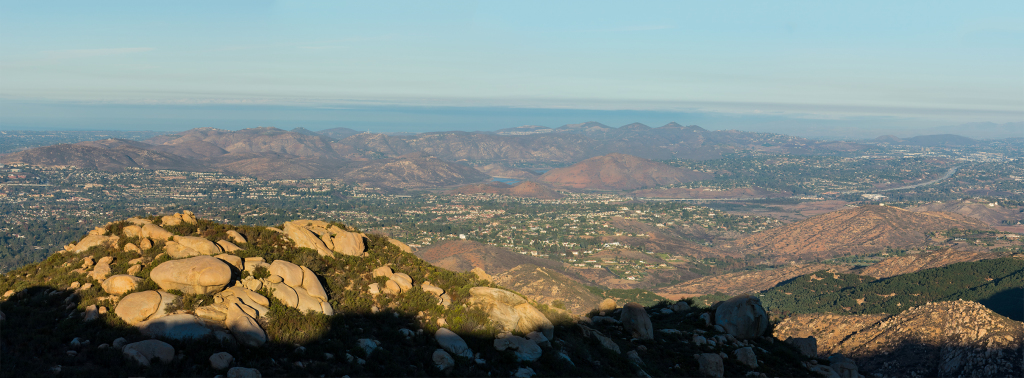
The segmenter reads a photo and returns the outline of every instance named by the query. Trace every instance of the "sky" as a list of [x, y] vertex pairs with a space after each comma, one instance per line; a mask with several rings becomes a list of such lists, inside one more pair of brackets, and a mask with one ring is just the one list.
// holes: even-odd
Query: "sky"
[[381, 131], [491, 130], [534, 123], [551, 127], [593, 120], [617, 127], [634, 121], [656, 126], [672, 121], [709, 128], [841, 135], [873, 130], [912, 133], [946, 130], [962, 124], [1016, 125], [1024, 120], [1024, 2], [863, 1], [846, 3], [799, 1], [670, 2], [530, 1], [349, 2], [345, 1], [123, 1], [1, 1], [0, 6], [0, 129], [137, 129], [182, 130], [194, 127], [244, 128], [261, 126], [318, 128], [345, 127]]

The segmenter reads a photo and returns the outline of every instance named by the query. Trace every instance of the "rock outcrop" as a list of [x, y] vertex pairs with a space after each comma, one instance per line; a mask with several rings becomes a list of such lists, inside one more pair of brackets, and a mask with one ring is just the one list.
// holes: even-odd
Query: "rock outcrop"
[[197, 256], [179, 260], [173, 260], [162, 263], [152, 270], [150, 274], [151, 279], [159, 285], [163, 290], [178, 290], [190, 294], [211, 294], [222, 290], [231, 281], [231, 270], [229, 266], [219, 259], [209, 256]]
[[[864, 374], [887, 376], [1019, 376], [1023, 368], [1020, 363], [1024, 357], [1024, 324], [1004, 317], [976, 302], [959, 300], [944, 302], [937, 302], [910, 308], [897, 315], [862, 315], [806, 314], [787, 318], [775, 327], [775, 335], [779, 338], [816, 337], [819, 356], [840, 354], [849, 357]], [[848, 372], [854, 367], [845, 360], [837, 357], [831, 370]]]
[[129, 294], [120, 300], [114, 310], [115, 314], [127, 323], [131, 325], [138, 325], [148, 320], [155, 319], [165, 316], [167, 307], [173, 303], [178, 297], [172, 294], [161, 291], [156, 291], [150, 290]]
[[725, 331], [739, 339], [750, 339], [763, 335], [769, 324], [769, 319], [767, 314], [761, 304], [760, 299], [754, 296], [741, 295], [725, 301], [718, 306], [715, 312], [715, 324], [723, 327]]
[[457, 334], [446, 328], [439, 328], [435, 334], [435, 338], [440, 346], [446, 351], [455, 355], [467, 358], [473, 358], [473, 353], [464, 340]]
[[113, 275], [102, 282], [101, 287], [108, 293], [114, 295], [121, 295], [134, 290], [144, 281], [141, 278], [130, 275]]
[[620, 317], [620, 321], [624, 329], [634, 337], [643, 340], [652, 340], [654, 336], [653, 331], [653, 327], [649, 316], [643, 306], [637, 303], [629, 303], [624, 305]]
[[548, 339], [553, 339], [553, 324], [538, 310], [519, 295], [505, 290], [487, 287], [475, 287], [470, 289], [470, 303], [481, 306], [489, 315], [491, 321], [504, 330], [508, 332], [516, 331], [526, 333], [540, 330]]
[[156, 360], [162, 363], [167, 364], [172, 362], [175, 354], [175, 349], [169, 344], [165, 342], [157, 340], [145, 340], [139, 342], [128, 344], [122, 349], [122, 353], [126, 359], [147, 367], [151, 366], [152, 361]]
[[323, 256], [332, 256], [336, 253], [351, 256], [365, 256], [366, 247], [363, 234], [350, 232], [325, 222], [316, 220], [294, 220], [285, 223], [282, 231], [294, 242], [297, 247], [314, 249]]
[[514, 350], [518, 361], [523, 361], [530, 362], [535, 361], [542, 356], [542, 349], [537, 343], [532, 340], [518, 336], [506, 334], [494, 340], [494, 348], [499, 351]]
[[157, 337], [176, 340], [195, 339], [199, 339], [212, 334], [212, 330], [206, 327], [205, 323], [201, 319], [194, 315], [188, 314], [174, 314], [148, 320], [138, 325], [141, 332], [145, 335], [152, 337]]
[[182, 224], [197, 224], [197, 220], [192, 212], [188, 210], [184, 210], [182, 213], [176, 213], [172, 215], [163, 216], [161, 219], [161, 224], [165, 226], [174, 226]]
[[[314, 273], [307, 268], [299, 266], [283, 260], [275, 260], [270, 266], [271, 277], [264, 284], [272, 288], [274, 296], [287, 306], [296, 308], [303, 312], [309, 311], [320, 312], [330, 316], [334, 313], [328, 300], [326, 292]], [[277, 278], [273, 277], [279, 277], [281, 281], [277, 282]]]

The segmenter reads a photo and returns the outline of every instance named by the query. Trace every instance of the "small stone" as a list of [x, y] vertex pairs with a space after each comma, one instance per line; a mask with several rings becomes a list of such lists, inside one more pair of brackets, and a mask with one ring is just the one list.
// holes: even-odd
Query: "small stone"
[[720, 355], [713, 353], [702, 353], [697, 358], [699, 365], [699, 372], [705, 376], [714, 377], [724, 377], [724, 364]]
[[734, 355], [737, 361], [738, 362], [747, 366], [751, 368], [757, 368], [758, 364], [756, 356], [752, 348], [750, 347], [743, 347], [745, 348], [740, 348], [734, 351]]
[[432, 356], [432, 360], [438, 369], [444, 372], [448, 371], [454, 367], [455, 362], [451, 355], [442, 349], [436, 349]]
[[234, 367], [229, 369], [227, 374], [227, 378], [262, 378], [262, 376], [258, 369], [250, 368], [238, 367]]
[[214, 354], [210, 356], [209, 360], [212, 368], [216, 370], [223, 370], [228, 369], [233, 361], [233, 356], [226, 352], [220, 352]]

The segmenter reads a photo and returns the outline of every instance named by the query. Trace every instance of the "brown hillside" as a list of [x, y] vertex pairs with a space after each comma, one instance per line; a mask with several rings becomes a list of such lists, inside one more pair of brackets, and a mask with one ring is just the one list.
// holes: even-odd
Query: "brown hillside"
[[491, 176], [496, 177], [531, 180], [536, 179], [539, 175], [536, 173], [525, 169], [513, 168], [501, 163], [490, 164], [473, 167]]
[[817, 271], [831, 269], [845, 272], [846, 268], [838, 265], [818, 264], [800, 264], [781, 267], [777, 269], [767, 270], [738, 272], [697, 278], [674, 285], [656, 289], [657, 294], [669, 299], [676, 300], [709, 294], [724, 293], [730, 296], [767, 290], [784, 281]]
[[971, 250], [951, 249], [930, 253], [920, 253], [903, 256], [893, 256], [863, 269], [857, 274], [881, 278], [885, 278], [914, 272], [926, 269], [937, 268], [955, 263], [975, 261], [1000, 257], [1000, 254], [994, 253], [984, 248], [977, 247]]
[[538, 179], [556, 186], [577, 189], [604, 190], [631, 190], [682, 183], [708, 178], [707, 174], [677, 168], [629, 155], [615, 153], [588, 159], [569, 167], [550, 170]]
[[582, 315], [597, 307], [603, 298], [590, 292], [584, 283], [579, 280], [549, 268], [542, 267], [531, 264], [522, 264], [506, 272], [495, 276], [495, 283], [514, 290], [525, 295], [530, 299], [550, 306], [561, 307], [559, 305], [573, 314]]
[[977, 220], [956, 214], [936, 212], [915, 212], [888, 206], [871, 205], [839, 210], [759, 233], [739, 241], [740, 248], [749, 253], [763, 254], [768, 258], [778, 262], [801, 260], [825, 259], [848, 254], [861, 254], [877, 252], [887, 247], [901, 248], [925, 245], [926, 233], [954, 228], [988, 229], [987, 225]]
[[407, 188], [443, 187], [482, 181], [491, 178], [485, 174], [465, 165], [443, 161], [435, 157], [418, 154], [408, 154], [395, 159], [375, 160], [364, 166], [346, 173], [341, 177], [345, 180], [357, 182], [372, 186]]
[[875, 315], [848, 316], [828, 314], [815, 314], [799, 315], [784, 320], [774, 329], [777, 338], [814, 336], [818, 341], [819, 356], [840, 353], [855, 360], [863, 373], [884, 376], [1020, 376], [1024, 357], [1024, 323], [1011, 320], [995, 313], [978, 302], [960, 301], [939, 302], [911, 308], [895, 316]]
[[959, 201], [935, 202], [920, 206], [909, 208], [908, 210], [923, 212], [934, 212], [938, 211], [958, 214], [977, 219], [992, 226], [1003, 226], [1003, 221], [1017, 221], [1021, 219], [1020, 209], [1016, 207], [1006, 207], [1000, 204], [977, 200], [963, 200]]
[[110, 139], [106, 140], [85, 142], [73, 144], [61, 144], [31, 149], [4, 155], [0, 155], [0, 163], [21, 163], [45, 166], [69, 166], [106, 171], [119, 171], [129, 168], [162, 169], [201, 171], [209, 169], [192, 159], [163, 151], [159, 151], [144, 143], [125, 140]]

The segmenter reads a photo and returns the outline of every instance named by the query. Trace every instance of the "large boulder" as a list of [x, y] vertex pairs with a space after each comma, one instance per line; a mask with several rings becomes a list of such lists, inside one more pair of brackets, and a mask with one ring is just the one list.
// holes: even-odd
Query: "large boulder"
[[142, 227], [138, 225], [132, 224], [123, 227], [122, 232], [125, 236], [130, 238], [135, 237], [142, 237]]
[[283, 260], [275, 260], [270, 266], [269, 270], [272, 275], [277, 275], [283, 278], [285, 284], [291, 287], [301, 287], [303, 280], [303, 271], [299, 266], [290, 262]]
[[232, 303], [228, 309], [225, 323], [238, 342], [244, 345], [252, 347], [259, 347], [266, 343], [267, 337], [265, 331], [261, 328], [256, 320], [251, 317], [240, 307], [238, 303]]
[[441, 328], [435, 333], [435, 337], [438, 343], [444, 350], [457, 356], [461, 356], [467, 358], [473, 358], [473, 353], [464, 340], [457, 334], [446, 328]]
[[710, 377], [724, 377], [724, 365], [722, 357], [716, 353], [702, 353], [697, 357], [699, 366], [699, 372], [705, 376]]
[[72, 251], [76, 253], [80, 253], [85, 251], [94, 246], [113, 246], [119, 239], [116, 235], [108, 236], [104, 236], [103, 234], [95, 233], [91, 233], [76, 244]]
[[171, 240], [166, 242], [164, 249], [167, 254], [173, 258], [177, 259], [191, 257], [201, 255], [199, 252], [191, 248], [185, 246], [175, 241]]
[[851, 359], [837, 353], [830, 356], [829, 359], [830, 364], [829, 365], [838, 376], [842, 378], [863, 378], [863, 376], [859, 373], [857, 364]]
[[99, 282], [103, 282], [107, 279], [111, 272], [110, 262], [112, 262], [112, 256], [107, 256], [100, 259], [93, 268], [93, 269], [88, 276]]
[[129, 275], [114, 275], [103, 281], [101, 285], [104, 291], [113, 295], [122, 295], [136, 289], [143, 281], [141, 278]]
[[455, 361], [449, 353], [442, 349], [437, 349], [432, 355], [432, 360], [435, 365], [435, 367], [443, 372], [447, 372], [453, 368], [455, 364]]
[[142, 226], [141, 233], [141, 237], [150, 238], [154, 241], [166, 241], [174, 236], [171, 232], [166, 230], [159, 226], [152, 224], [146, 224]]
[[127, 323], [131, 325], [139, 325], [145, 321], [159, 318], [167, 315], [167, 308], [179, 298], [167, 292], [151, 290], [129, 294], [120, 300], [114, 310], [115, 314]]
[[215, 243], [207, 239], [199, 237], [189, 236], [174, 236], [173, 240], [184, 247], [192, 249], [203, 255], [213, 255], [220, 254], [222, 251], [220, 247]]
[[341, 230], [337, 230], [337, 233], [332, 240], [334, 244], [333, 249], [334, 251], [343, 255], [354, 256], [365, 256], [366, 246], [364, 242], [364, 235], [360, 233], [355, 233]]
[[751, 368], [758, 368], [758, 363], [757, 358], [755, 353], [751, 347], [745, 347], [734, 350], [734, 356], [738, 362]]
[[796, 338], [790, 337], [785, 340], [786, 343], [791, 345], [795, 347], [802, 354], [807, 357], [816, 357], [818, 349], [817, 346], [817, 341], [815, 337], [811, 336], [806, 338]]
[[269, 286], [272, 291], [273, 296], [282, 302], [285, 306], [296, 308], [298, 305], [298, 296], [293, 288], [283, 283], [269, 283]]
[[484, 311], [488, 313], [490, 320], [500, 328], [507, 332], [517, 331], [525, 334], [534, 331], [541, 331], [548, 339], [553, 339], [553, 324], [538, 310], [517, 294], [505, 290], [487, 287], [475, 287], [470, 289], [470, 303], [481, 306]]
[[495, 339], [494, 344], [495, 349], [499, 351], [510, 349], [514, 351], [518, 361], [525, 361], [530, 362], [535, 361], [542, 356], [542, 349], [537, 343], [532, 340], [513, 335], [508, 336]]
[[245, 244], [248, 242], [247, 241], [243, 235], [234, 230], [228, 230], [227, 232], [226, 230], [226, 235], [236, 244]]
[[194, 315], [188, 314], [175, 314], [149, 320], [139, 325], [140, 331], [145, 335], [152, 337], [158, 337], [176, 340], [199, 339], [212, 334], [212, 332], [201, 319]]
[[221, 291], [231, 281], [231, 270], [228, 264], [212, 256], [198, 256], [185, 259], [168, 261], [159, 265], [151, 271], [150, 276], [163, 290], [178, 290], [190, 294], [208, 294]]
[[155, 359], [162, 363], [172, 363], [175, 353], [174, 347], [165, 342], [157, 340], [145, 340], [125, 345], [122, 351], [124, 357], [128, 360], [134, 361], [143, 366], [149, 367], [151, 362]]
[[391, 238], [387, 238], [389, 242], [397, 247], [402, 251], [406, 253], [412, 253], [412, 251], [411, 247], [404, 243], [396, 239]]
[[767, 314], [761, 304], [760, 299], [755, 296], [741, 295], [730, 299], [720, 304], [717, 308], [715, 314], [715, 324], [723, 327], [726, 332], [740, 339], [751, 339], [763, 335], [769, 324], [769, 319]]
[[156, 291], [146, 291], [129, 294], [120, 300], [114, 310], [115, 314], [130, 325], [136, 325], [146, 320], [157, 311], [161, 304], [161, 295]]
[[620, 317], [620, 321], [624, 329], [634, 337], [643, 340], [649, 340], [653, 339], [653, 326], [645, 308], [641, 305], [637, 303], [629, 303], [624, 305]]
[[211, 366], [214, 370], [225, 370], [230, 366], [234, 359], [232, 355], [226, 352], [220, 352], [212, 355], [209, 359]]
[[320, 255], [327, 256], [333, 255], [333, 251], [325, 245], [322, 239], [315, 234], [309, 229], [311, 221], [305, 220], [295, 220], [297, 221], [284, 222], [283, 232], [295, 243], [296, 247], [316, 250]]
[[301, 268], [303, 275], [302, 282], [302, 286], [308, 294], [310, 296], [325, 301], [329, 300], [327, 294], [319, 280], [311, 270], [303, 266]]
[[240, 250], [241, 250], [241, 248], [234, 244], [226, 240], [219, 240], [216, 244], [225, 252], [234, 252]]

